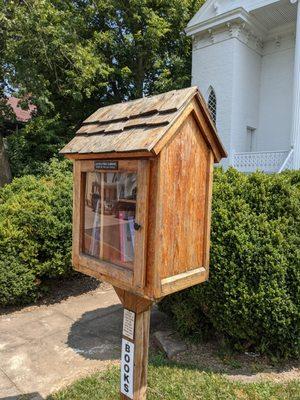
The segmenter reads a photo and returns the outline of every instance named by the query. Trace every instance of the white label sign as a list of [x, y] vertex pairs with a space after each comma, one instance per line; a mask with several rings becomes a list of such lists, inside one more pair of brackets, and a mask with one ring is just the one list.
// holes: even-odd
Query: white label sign
[[134, 340], [134, 335], [135, 317], [135, 313], [126, 309], [124, 309], [123, 328], [123, 335], [132, 340]]
[[130, 342], [125, 339], [122, 339], [122, 343], [121, 366], [121, 393], [128, 397], [128, 398], [133, 399], [133, 380], [134, 372], [133, 374], [134, 362], [134, 344]]

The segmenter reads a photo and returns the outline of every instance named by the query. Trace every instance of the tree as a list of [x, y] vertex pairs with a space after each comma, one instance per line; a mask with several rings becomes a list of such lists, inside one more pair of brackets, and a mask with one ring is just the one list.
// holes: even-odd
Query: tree
[[202, 4], [202, 0], [25, 0], [17, 2], [5, 0], [3, 7], [13, 7], [13, 15], [7, 40], [6, 61], [10, 86], [18, 88], [19, 95], [31, 93], [31, 100], [38, 106], [40, 114], [59, 121], [64, 125], [58, 129], [58, 143], [66, 141], [79, 123], [89, 114], [101, 106], [190, 85], [191, 51], [190, 39], [183, 32], [188, 21]]
[[7, 133], [7, 126], [6, 128], [7, 121], [14, 121], [14, 115], [11, 109], [7, 104], [7, 98], [6, 94], [9, 90], [5, 76], [7, 66], [5, 58], [5, 54], [7, 41], [7, 33], [9, 28], [10, 22], [9, 18], [11, 15], [10, 8], [4, 9], [2, 1], [1, 3], [2, 7], [0, 9], [0, 188], [11, 181], [11, 171], [9, 162], [5, 147], [4, 138]]

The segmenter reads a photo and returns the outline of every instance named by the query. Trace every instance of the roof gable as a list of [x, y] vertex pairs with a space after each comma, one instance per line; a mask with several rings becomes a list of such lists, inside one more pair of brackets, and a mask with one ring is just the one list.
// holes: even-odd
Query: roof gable
[[189, 106], [192, 111], [191, 101], [195, 98], [201, 109], [201, 114], [204, 118], [208, 129], [211, 133], [209, 142], [215, 154], [216, 160], [226, 156], [226, 153], [222, 146], [218, 137], [213, 123], [204, 101], [195, 86], [187, 89], [177, 90], [153, 96], [101, 108], [85, 120], [73, 139], [61, 151], [62, 154], [73, 155], [76, 159], [76, 155], [83, 155], [105, 153], [118, 153], [144, 151], [150, 152], [155, 155], [159, 153], [163, 146], [158, 144], [168, 134], [187, 108]]
[[196, 25], [198, 25], [217, 17], [221, 15], [237, 9], [243, 9], [248, 12], [252, 11], [270, 4], [276, 3], [280, 3], [280, 0], [230, 0], [232, 1], [224, 0], [207, 0], [205, 3], [190, 21], [187, 26], [187, 31]]

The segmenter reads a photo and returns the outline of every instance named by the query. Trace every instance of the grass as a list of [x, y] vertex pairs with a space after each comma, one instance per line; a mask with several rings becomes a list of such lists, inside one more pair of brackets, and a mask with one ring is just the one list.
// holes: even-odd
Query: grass
[[[244, 384], [237, 382], [231, 382], [221, 375], [202, 371], [190, 366], [167, 362], [160, 357], [156, 357], [150, 362], [148, 378], [148, 392], [147, 400], [241, 400], [300, 400], [300, 381], [294, 381], [287, 383], [259, 382], [261, 383]], [[80, 380], [68, 387], [47, 398], [47, 400], [115, 400], [119, 398], [119, 368], [113, 367], [105, 371]]]

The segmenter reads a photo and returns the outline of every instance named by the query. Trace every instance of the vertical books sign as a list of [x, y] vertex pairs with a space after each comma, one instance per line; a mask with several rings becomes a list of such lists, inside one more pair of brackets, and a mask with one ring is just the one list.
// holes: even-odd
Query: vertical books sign
[[[133, 341], [135, 336], [135, 313], [124, 308], [123, 329], [122, 349], [121, 362], [121, 393], [130, 399], [133, 399], [134, 388], [134, 381], [133, 383], [134, 375], [134, 343], [130, 342]], [[130, 341], [126, 339], [132, 340]]]
[[134, 372], [133, 374], [134, 362], [134, 344], [125, 339], [122, 339], [122, 349], [121, 372], [121, 393], [128, 397], [129, 399], [133, 399], [133, 380]]

